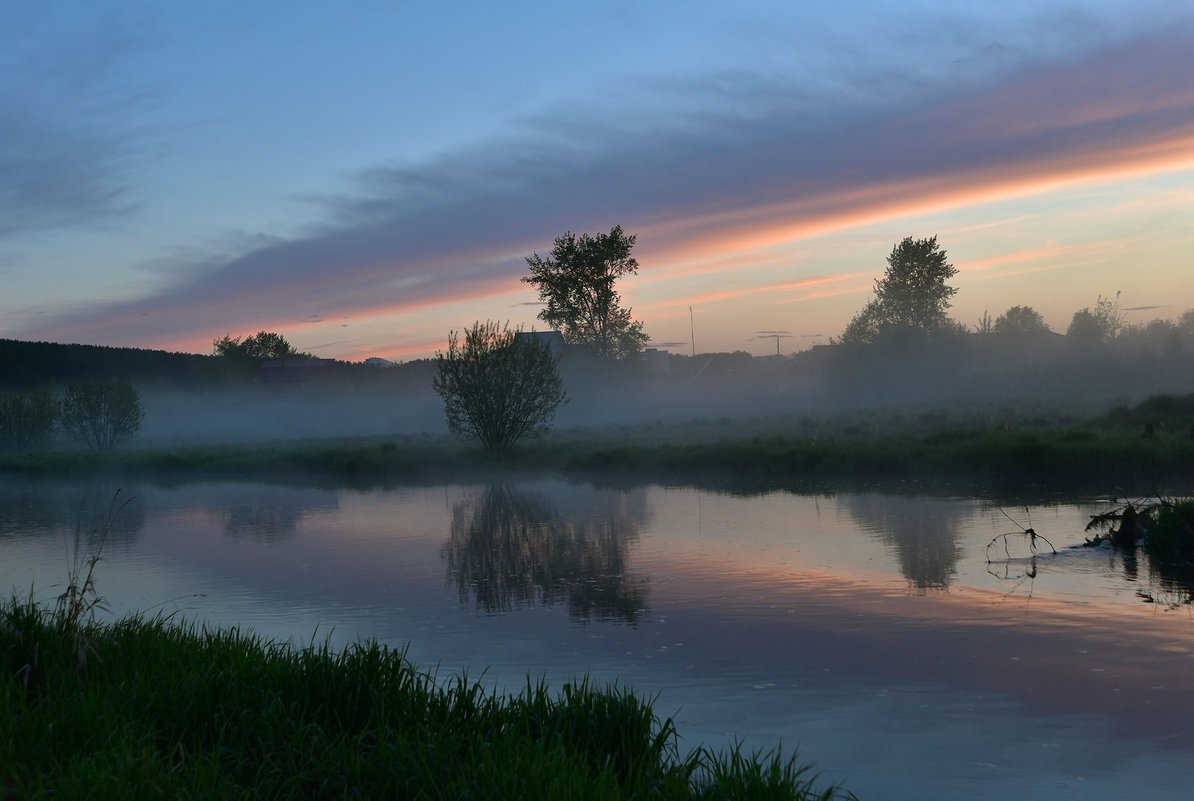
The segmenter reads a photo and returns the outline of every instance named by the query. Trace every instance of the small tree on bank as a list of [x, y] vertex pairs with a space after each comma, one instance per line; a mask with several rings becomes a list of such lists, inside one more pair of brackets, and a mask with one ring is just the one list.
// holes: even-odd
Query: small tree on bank
[[31, 450], [41, 446], [49, 439], [59, 415], [59, 405], [50, 390], [42, 389], [26, 393], [9, 393], [0, 395], [0, 452], [19, 452]]
[[550, 429], [556, 411], [567, 399], [554, 357], [546, 344], [529, 337], [519, 337], [507, 326], [489, 321], [477, 322], [464, 333], [464, 342], [460, 341], [455, 330], [449, 333], [448, 351], [436, 353], [437, 372], [432, 385], [443, 400], [447, 424], [454, 433], [477, 438], [488, 451], [503, 451], [524, 437], [543, 433]]
[[144, 416], [139, 394], [127, 380], [119, 379], [85, 380], [69, 385], [62, 402], [61, 419], [62, 428], [70, 436], [94, 450], [111, 450], [123, 441], [135, 436], [140, 431]]

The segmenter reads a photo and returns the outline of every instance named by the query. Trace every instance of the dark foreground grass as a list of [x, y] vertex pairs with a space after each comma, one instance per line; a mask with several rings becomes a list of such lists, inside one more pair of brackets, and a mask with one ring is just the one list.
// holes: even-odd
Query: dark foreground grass
[[519, 695], [498, 695], [463, 676], [444, 682], [413, 667], [400, 652], [372, 642], [336, 651], [320, 645], [297, 649], [234, 630], [212, 631], [139, 616], [108, 624], [94, 624], [14, 598], [0, 612], [0, 796], [5, 799], [70, 798], [428, 798], [727, 799], [731, 798], [826, 799], [851, 796], [816, 782], [808, 767], [780, 755], [696, 750], [682, 757], [672, 721], [658, 719], [649, 703], [623, 687], [598, 688], [586, 681], [564, 686], [558, 695], [531, 681]]

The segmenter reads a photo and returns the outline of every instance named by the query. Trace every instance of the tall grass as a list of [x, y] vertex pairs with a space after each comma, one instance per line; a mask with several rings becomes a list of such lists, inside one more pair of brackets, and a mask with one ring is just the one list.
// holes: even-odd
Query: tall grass
[[0, 798], [580, 798], [843, 798], [835, 787], [818, 788], [809, 768], [779, 754], [716, 753], [700, 749], [681, 756], [672, 720], [659, 720], [648, 701], [619, 686], [599, 688], [584, 679], [553, 695], [543, 683], [528, 682], [520, 694], [500, 695], [463, 676], [442, 681], [413, 667], [402, 652], [370, 641], [335, 651], [324, 645], [297, 649], [236, 630], [212, 630], [159, 618], [131, 617], [108, 625], [82, 619], [78, 625], [92, 643], [94, 658], [80, 662], [62, 618], [26, 599], [12, 598], [0, 612]]
[[1185, 498], [1159, 502], [1153, 510], [1152, 519], [1148, 521], [1145, 531], [1144, 544], [1147, 553], [1156, 560], [1174, 565], [1184, 565], [1188, 567], [1194, 565], [1194, 499]]

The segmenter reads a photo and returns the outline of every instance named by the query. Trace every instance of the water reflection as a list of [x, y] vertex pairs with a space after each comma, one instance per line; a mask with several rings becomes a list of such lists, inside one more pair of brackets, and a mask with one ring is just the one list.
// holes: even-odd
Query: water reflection
[[221, 519], [224, 532], [235, 541], [254, 540], [267, 544], [276, 544], [294, 537], [303, 518], [315, 512], [334, 512], [338, 507], [337, 494], [330, 492], [258, 485], [228, 492], [230, 497], [222, 503]]
[[1137, 596], [1149, 603], [1158, 603], [1169, 609], [1175, 609], [1182, 606], [1194, 605], [1194, 565], [1186, 564], [1177, 564], [1154, 559], [1149, 557], [1150, 580], [1148, 588], [1143, 588], [1137, 591]]
[[1135, 595], [1143, 601], [1171, 610], [1181, 607], [1194, 605], [1194, 565], [1158, 558], [1139, 547], [1121, 548], [1107, 544], [1098, 547], [1108, 553], [1109, 567], [1114, 570], [1118, 564], [1126, 581], [1136, 585]]
[[947, 587], [956, 574], [959, 551], [960, 530], [966, 516], [961, 505], [938, 501], [927, 503], [924, 499], [906, 496], [875, 494], [847, 494], [839, 497], [839, 503], [862, 528], [877, 535], [895, 549], [902, 575], [918, 590], [938, 589]]
[[145, 527], [145, 506], [136, 489], [122, 489], [103, 483], [71, 485], [5, 482], [0, 489], [0, 535], [23, 533], [79, 535], [83, 546], [93, 547], [106, 532], [107, 545], [131, 544]]
[[573, 620], [610, 620], [636, 624], [646, 612], [648, 580], [627, 573], [628, 548], [635, 541], [648, 513], [644, 492], [587, 492], [554, 502], [543, 492], [521, 490], [507, 484], [495, 484], [481, 494], [458, 501], [452, 509], [449, 539], [441, 551], [450, 582], [456, 585], [462, 603], [474, 602], [477, 608], [489, 613], [503, 613], [520, 606], [566, 603]]

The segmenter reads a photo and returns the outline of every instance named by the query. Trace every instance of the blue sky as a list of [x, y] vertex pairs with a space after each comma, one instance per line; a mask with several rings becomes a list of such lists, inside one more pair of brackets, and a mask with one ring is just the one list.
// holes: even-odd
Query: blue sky
[[622, 282], [623, 296], [656, 344], [687, 352], [694, 318], [698, 350], [774, 351], [776, 330], [786, 352], [829, 340], [864, 303], [892, 245], [904, 236], [936, 236], [960, 269], [953, 313], [968, 324], [1017, 304], [1033, 305], [1060, 331], [1074, 311], [1118, 291], [1132, 321], [1175, 316], [1194, 305], [1194, 16], [1185, 2], [1000, 3], [589, 3], [32, 3], [0, 2], [0, 312], [0, 336], [207, 352], [214, 337], [269, 329], [322, 356], [418, 358], [443, 347], [448, 332], [486, 318], [535, 325], [535, 292], [519, 280], [530, 252], [546, 252], [565, 230], [597, 232], [619, 224], [638, 237], [639, 275]]

